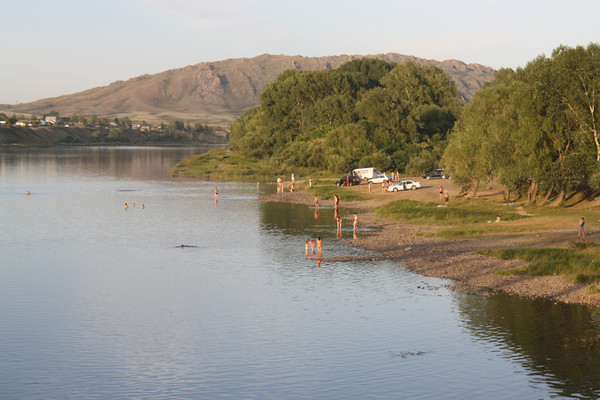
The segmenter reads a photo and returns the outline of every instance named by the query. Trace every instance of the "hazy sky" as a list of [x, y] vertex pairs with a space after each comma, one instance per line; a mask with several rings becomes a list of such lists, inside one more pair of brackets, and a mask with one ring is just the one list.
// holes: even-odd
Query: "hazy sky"
[[202, 62], [244, 57], [253, 57], [264, 53], [309, 56], [321, 56], [347, 54], [371, 54], [392, 52], [437, 60], [456, 59], [469, 63], [477, 63], [497, 68], [523, 66], [540, 54], [550, 55], [558, 45], [578, 46], [600, 41], [600, 0], [410, 0], [296, 0], [53, 0], [0, 0], [1, 19], [0, 26], [0, 103], [13, 104], [72, 93], [145, 74], [151, 74]]

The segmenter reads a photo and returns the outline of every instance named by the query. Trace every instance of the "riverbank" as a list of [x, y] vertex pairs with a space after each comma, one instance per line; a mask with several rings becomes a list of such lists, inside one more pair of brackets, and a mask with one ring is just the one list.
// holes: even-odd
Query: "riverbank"
[[109, 137], [110, 130], [103, 128], [99, 129], [80, 127], [0, 127], [0, 146], [37, 146], [42, 147], [72, 145], [87, 146], [110, 145], [161, 145], [194, 146], [212, 144], [226, 145], [226, 137], [217, 135], [205, 134], [202, 140], [177, 140], [166, 136], [162, 137], [156, 133], [147, 133], [137, 129], [118, 128], [113, 135], [115, 137]]
[[[458, 290], [471, 290], [483, 295], [490, 295], [497, 291], [515, 295], [548, 299], [554, 301], [600, 307], [600, 294], [588, 293], [589, 285], [570, 282], [560, 275], [544, 276], [518, 275], [499, 275], [495, 271], [505, 271], [528, 264], [521, 260], [503, 260], [475, 254], [476, 250], [530, 247], [564, 247], [577, 240], [577, 230], [560, 224], [561, 229], [550, 231], [528, 232], [503, 236], [492, 236], [464, 239], [447, 239], [431, 235], [444, 227], [425, 225], [417, 225], [375, 216], [375, 208], [388, 202], [402, 198], [423, 201], [435, 201], [439, 196], [439, 185], [443, 185], [453, 200], [458, 194], [458, 188], [450, 181], [421, 181], [423, 188], [419, 190], [395, 193], [378, 193], [363, 201], [342, 202], [342, 217], [345, 209], [361, 210], [359, 217], [360, 226], [375, 229], [348, 241], [351, 245], [377, 252], [389, 259], [403, 264], [407, 269], [423, 275], [454, 280]], [[313, 205], [315, 195], [303, 190], [263, 196], [263, 201], [281, 201]], [[502, 195], [501, 188], [490, 187], [480, 191], [480, 196], [490, 198]], [[593, 225], [587, 232], [586, 241], [599, 242], [600, 231]], [[367, 193], [367, 185], [360, 185], [350, 189]], [[332, 205], [332, 200], [320, 200], [321, 205]]]

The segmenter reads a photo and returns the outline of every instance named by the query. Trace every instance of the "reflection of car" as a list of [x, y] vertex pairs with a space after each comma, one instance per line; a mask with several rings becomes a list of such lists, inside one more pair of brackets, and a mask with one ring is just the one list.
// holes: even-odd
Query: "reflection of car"
[[439, 178], [446, 179], [450, 179], [450, 175], [446, 174], [444, 174], [444, 170], [442, 169], [438, 169], [431, 171], [424, 174], [423, 175], [422, 177], [426, 179]]
[[378, 173], [378, 174], [373, 177], [374, 178], [369, 179], [369, 182], [376, 183], [381, 183], [386, 182], [391, 180], [391, 178], [385, 174], [383, 173]]
[[348, 181], [350, 186], [360, 184], [361, 180], [360, 176], [354, 175], [348, 175], [337, 180], [335, 183], [338, 186], [345, 186]]
[[421, 187], [420, 182], [409, 180], [404, 180], [388, 187], [387, 190], [390, 192], [395, 192], [405, 190], [416, 190], [416, 189]]

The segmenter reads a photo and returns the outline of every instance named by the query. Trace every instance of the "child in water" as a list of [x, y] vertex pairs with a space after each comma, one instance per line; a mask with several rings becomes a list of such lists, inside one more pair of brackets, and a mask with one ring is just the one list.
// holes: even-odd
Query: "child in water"
[[308, 256], [309, 254], [309, 247], [310, 249], [310, 254], [311, 256], [314, 252], [314, 249], [315, 241], [311, 240], [307, 240], [305, 244], [305, 255]]

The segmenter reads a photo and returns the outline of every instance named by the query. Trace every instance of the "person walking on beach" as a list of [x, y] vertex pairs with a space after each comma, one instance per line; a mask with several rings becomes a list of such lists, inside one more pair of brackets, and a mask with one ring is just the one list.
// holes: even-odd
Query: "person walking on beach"
[[443, 198], [443, 193], [444, 191], [443, 186], [440, 186], [439, 190], [440, 200]]
[[449, 200], [449, 196], [448, 191], [445, 191], [444, 194], [444, 199], [445, 205], [447, 208]]
[[309, 188], [312, 188], [312, 179], [309, 179]]
[[368, 186], [368, 192], [371, 193], [372, 191], [372, 183], [373, 182], [369, 181]]
[[579, 237], [580, 236], [584, 237], [585, 236], [584, 227], [585, 222], [584, 217], [581, 217], [579, 221], [579, 231], [577, 236]]
[[358, 223], [358, 215], [355, 213], [354, 212], [353, 219], [353, 228], [354, 232], [356, 232]]

